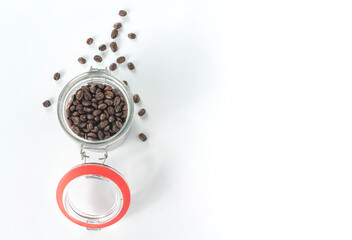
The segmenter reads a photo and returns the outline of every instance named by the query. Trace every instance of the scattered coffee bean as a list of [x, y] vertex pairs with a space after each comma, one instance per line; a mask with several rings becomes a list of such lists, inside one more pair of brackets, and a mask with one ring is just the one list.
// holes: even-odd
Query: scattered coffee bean
[[43, 106], [46, 108], [47, 108], [51, 106], [51, 102], [48, 100], [47, 100], [43, 102]]
[[144, 109], [140, 109], [138, 113], [139, 116], [143, 116], [146, 112], [146, 110]]
[[127, 104], [125, 104], [125, 99], [118, 89], [114, 89], [110, 86], [100, 83], [95, 84], [91, 83], [89, 85], [83, 86], [72, 96], [72, 100], [68, 102], [66, 110], [66, 117], [67, 123], [74, 133], [80, 137], [93, 141], [108, 139], [119, 131], [122, 127], [127, 117]]
[[119, 56], [121, 57], [118, 57], [116, 61], [117, 61], [118, 64], [120, 64], [124, 62], [125, 62], [125, 57], [123, 56]]
[[118, 22], [114, 24], [113, 27], [115, 29], [120, 29], [122, 26], [123, 25], [119, 22]]
[[79, 57], [78, 60], [79, 63], [84, 64], [86, 63], [86, 59], [82, 57]]
[[111, 33], [111, 38], [114, 39], [118, 36], [118, 30], [117, 29], [113, 29]]
[[127, 14], [128, 13], [124, 10], [120, 10], [119, 13], [120, 16], [125, 17]]
[[117, 65], [114, 63], [112, 63], [109, 67], [109, 68], [111, 71], [115, 71], [117, 69]]
[[123, 81], [126, 86], [128, 86], [128, 82], [124, 80], [125, 81]]
[[135, 103], [139, 103], [140, 102], [140, 98], [138, 94], [134, 94], [133, 96], [133, 100]]
[[106, 46], [107, 45], [103, 44], [99, 46], [99, 50], [101, 51], [105, 51], [106, 50]]
[[131, 70], [135, 69], [135, 67], [133, 63], [132, 62], [128, 62], [130, 63], [127, 63], [127, 66], [129, 70]]
[[130, 39], [135, 39], [136, 38], [136, 34], [134, 33], [129, 33], [128, 36]]
[[57, 81], [58, 80], [59, 80], [61, 75], [59, 74], [61, 73], [56, 72], [53, 77], [53, 79]]
[[90, 45], [93, 43], [93, 39], [92, 38], [88, 38], [86, 42], [89, 46]]
[[146, 135], [142, 133], [139, 134], [139, 139], [143, 142], [145, 142], [147, 139]]
[[110, 47], [112, 51], [112, 52], [116, 52], [118, 49], [116, 42], [112, 42], [110, 43]]
[[102, 57], [98, 55], [95, 55], [93, 59], [97, 62], [100, 62], [98, 63], [102, 62]]

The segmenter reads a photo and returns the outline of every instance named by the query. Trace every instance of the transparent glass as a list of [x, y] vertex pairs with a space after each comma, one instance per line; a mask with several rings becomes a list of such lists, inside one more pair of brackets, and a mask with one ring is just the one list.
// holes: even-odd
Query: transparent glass
[[[107, 69], [95, 69], [91, 68], [90, 71], [79, 75], [66, 84], [59, 96], [58, 101], [58, 117], [60, 124], [66, 133], [74, 140], [84, 146], [91, 148], [104, 148], [118, 142], [122, 142], [128, 134], [130, 130], [132, 122], [134, 110], [134, 106], [133, 102], [132, 95], [129, 89], [124, 83], [113, 76], [111, 74]], [[118, 90], [123, 95], [126, 100], [126, 103], [128, 107], [128, 111], [126, 120], [121, 129], [114, 135], [109, 138], [104, 140], [94, 141], [87, 140], [75, 134], [68, 125], [65, 114], [66, 108], [68, 103], [71, 99], [72, 95], [81, 87], [89, 83], [100, 83], [109, 85], [113, 88]]]

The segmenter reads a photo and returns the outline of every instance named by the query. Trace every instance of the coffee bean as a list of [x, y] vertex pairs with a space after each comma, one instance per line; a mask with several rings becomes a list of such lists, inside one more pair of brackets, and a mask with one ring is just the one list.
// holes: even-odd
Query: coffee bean
[[133, 95], [133, 100], [135, 103], [139, 103], [140, 102], [140, 98], [138, 94], [134, 94], [136, 95]]
[[91, 132], [86, 135], [89, 137], [97, 138], [98, 137], [96, 133]]
[[80, 119], [82, 122], [86, 122], [87, 120], [87, 115], [80, 115]]
[[116, 106], [120, 104], [121, 100], [118, 96], [116, 97], [115, 98], [113, 103], [115, 107]]
[[99, 116], [95, 116], [94, 119], [96, 122], [99, 122], [100, 120]]
[[113, 27], [115, 29], [120, 29], [122, 26], [123, 25], [119, 22], [118, 22], [114, 24]]
[[100, 101], [101, 100], [105, 97], [104, 93], [100, 92], [98, 92], [98, 94], [97, 92], [95, 96], [96, 100]]
[[114, 132], [118, 132], [119, 130], [119, 129], [115, 124], [114, 126], [113, 124], [112, 129]]
[[87, 114], [87, 119], [89, 120], [93, 120], [94, 119], [94, 115], [92, 114]]
[[50, 100], [47, 100], [43, 102], [43, 106], [46, 108], [50, 107], [51, 105], [51, 104]]
[[147, 139], [146, 135], [142, 133], [139, 134], [139, 139], [143, 142], [145, 142]]
[[73, 123], [70, 119], [67, 119], [67, 123], [69, 127], [72, 127]]
[[87, 123], [85, 122], [80, 122], [82, 123], [78, 126], [83, 129], [84, 128], [86, 127]]
[[[105, 133], [105, 131], [108, 131], [110, 130], [110, 125], [108, 125], [103, 129]], [[110, 133], [109, 132], [109, 134], [110, 134]]]
[[84, 107], [83, 104], [79, 104], [76, 106], [76, 110], [83, 110]]
[[74, 126], [71, 128], [74, 133], [78, 135], [80, 134], [80, 131], [78, 127], [76, 126]]
[[98, 132], [98, 137], [101, 141], [102, 140], [104, 139], [104, 135], [102, 131], [100, 129]]
[[79, 104], [79, 100], [77, 99], [73, 101], [73, 105], [78, 105]]
[[118, 30], [117, 29], [113, 29], [111, 33], [111, 38], [114, 39], [118, 36]]
[[121, 63], [125, 62], [125, 57], [123, 56], [119, 56], [121, 57], [118, 57], [116, 61], [117, 61], [118, 64], [123, 64]]
[[116, 123], [115, 123], [118, 128], [121, 129], [123, 125], [122, 124], [120, 121], [116, 121]]
[[98, 83], [97, 86], [98, 88], [103, 89], [105, 88], [104, 84], [100, 83]]
[[143, 116], [146, 112], [146, 110], [144, 109], [140, 109], [138, 113], [139, 116]]
[[105, 103], [109, 106], [111, 106], [113, 103], [113, 101], [109, 99], [105, 99], [104, 102]]
[[85, 112], [90, 113], [94, 111], [92, 108], [84, 107], [83, 110]]
[[128, 64], [127, 62], [127, 66], [129, 70], [134, 70], [135, 68], [134, 64], [132, 62], [129, 62]]
[[104, 130], [103, 132], [105, 136], [104, 139], [108, 139], [106, 138], [110, 137], [110, 133], [107, 129], [106, 131]]
[[92, 103], [92, 107], [95, 109], [99, 108], [98, 107], [97, 103]]
[[128, 109], [128, 108], [127, 104], [125, 104], [122, 109], [124, 111]]
[[115, 121], [115, 117], [114, 116], [110, 116], [108, 119], [109, 122], [112, 123]]
[[117, 46], [116, 42], [112, 42], [110, 43], [110, 47], [112, 51], [112, 52], [116, 52], [118, 50], [118, 46]]
[[93, 39], [92, 38], [88, 38], [86, 42], [89, 46], [90, 45], [93, 43]]
[[81, 114], [77, 111], [76, 111], [72, 113], [72, 116], [79, 116]]
[[127, 81], [123, 81], [126, 86], [128, 86], [128, 82]]
[[94, 126], [93, 130], [90, 131], [92, 132], [97, 133], [99, 129], [98, 126]]
[[93, 116], [99, 116], [101, 114], [101, 110], [94, 110], [93, 112]]
[[86, 91], [85, 93], [84, 91], [84, 98], [87, 102], [88, 101], [92, 99], [92, 96], [90, 92]]
[[94, 94], [96, 91], [96, 86], [92, 86], [89, 88], [90, 92]]
[[82, 122], [81, 121], [79, 117], [77, 116], [73, 116], [75, 117], [71, 117], [73, 118], [71, 119], [73, 123], [73, 124], [78, 125]]
[[102, 121], [106, 119], [107, 115], [104, 113], [102, 113], [99, 118], [100, 118], [100, 121]]
[[115, 113], [115, 111], [113, 107], [109, 106], [107, 110], [110, 115], [114, 115]]
[[108, 99], [112, 99], [114, 97], [114, 93], [111, 91], [106, 91], [105, 94], [105, 98]]
[[136, 34], [134, 33], [129, 33], [128, 36], [130, 39], [135, 39], [136, 38]]
[[68, 119], [71, 115], [71, 111], [68, 109], [66, 109], [66, 116]]
[[61, 73], [56, 72], [53, 77], [53, 79], [57, 81], [58, 80], [59, 80], [61, 75], [59, 74]]
[[89, 131], [93, 130], [94, 126], [93, 123], [89, 123], [87, 124], [87, 128]]
[[79, 90], [77, 91], [75, 96], [77, 100], [82, 100], [83, 96], [83, 94], [84, 94], [82, 90]]
[[117, 69], [117, 65], [114, 63], [112, 63], [109, 67], [109, 68], [111, 71], [115, 71]]
[[90, 101], [84, 100], [83, 102], [82, 100], [82, 105], [88, 107], [86, 106], [91, 106], [92, 104], [92, 102]]
[[112, 87], [109, 86], [105, 86], [104, 91], [112, 91], [113, 90]]
[[79, 63], [84, 64], [86, 63], [86, 59], [82, 57], [79, 57], [78, 60]]
[[107, 105], [104, 103], [102, 103], [98, 105], [98, 109], [101, 109], [102, 110], [107, 108]]
[[124, 118], [128, 117], [127, 116], [127, 111], [123, 111], [123, 113], [121, 117]]
[[109, 123], [107, 120], [104, 120], [100, 122], [99, 126], [101, 129], [106, 127]]
[[106, 50], [106, 46], [107, 45], [103, 44], [99, 46], [99, 50], [101, 51], [105, 51]]
[[93, 61], [100, 62], [98, 63], [102, 62], [102, 57], [98, 55], [95, 55], [93, 59], [95, 60]]
[[125, 17], [127, 14], [128, 13], [124, 10], [120, 10], [119, 13], [120, 16]]

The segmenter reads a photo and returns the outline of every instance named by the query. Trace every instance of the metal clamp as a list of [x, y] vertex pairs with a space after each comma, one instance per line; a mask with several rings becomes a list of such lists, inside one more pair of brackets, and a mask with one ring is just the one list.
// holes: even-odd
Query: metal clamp
[[[91, 157], [89, 156], [88, 156], [84, 150], [87, 149], [96, 149], [94, 148], [90, 148], [84, 147], [82, 144], [80, 147], [80, 153], [82, 161], [84, 161], [85, 164], [88, 157], [89, 158]], [[104, 157], [99, 158], [100, 161], [102, 161], [102, 164], [105, 164], [106, 159], [108, 158], [108, 154], [107, 147], [108, 149], [107, 145], [104, 150], [105, 150], [105, 152], [103, 156]]]
[[93, 68], [91, 65], [89, 72], [102, 72], [108, 74], [112, 73], [111, 72], [106, 66], [105, 69]]

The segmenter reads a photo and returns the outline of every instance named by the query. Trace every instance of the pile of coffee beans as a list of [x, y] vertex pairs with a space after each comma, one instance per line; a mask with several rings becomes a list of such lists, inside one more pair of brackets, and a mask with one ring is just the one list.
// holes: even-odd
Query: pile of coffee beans
[[67, 106], [66, 113], [66, 119], [69, 126], [76, 135], [88, 140], [95, 141], [107, 139], [119, 132], [127, 118], [128, 106], [125, 99], [121, 93], [117, 90], [108, 85], [99, 83], [97, 84], [90, 84], [83, 86], [75, 92]]

